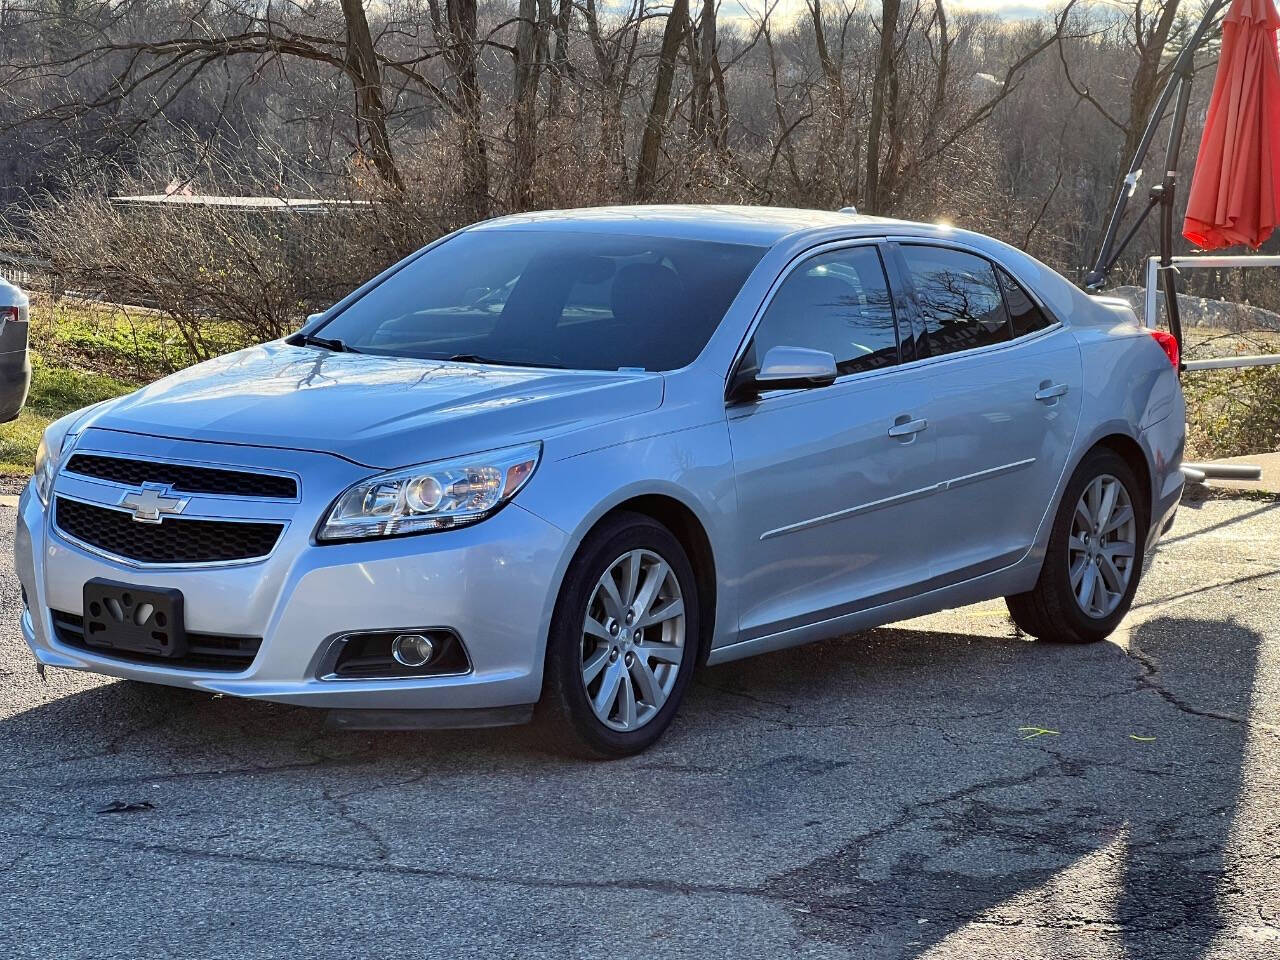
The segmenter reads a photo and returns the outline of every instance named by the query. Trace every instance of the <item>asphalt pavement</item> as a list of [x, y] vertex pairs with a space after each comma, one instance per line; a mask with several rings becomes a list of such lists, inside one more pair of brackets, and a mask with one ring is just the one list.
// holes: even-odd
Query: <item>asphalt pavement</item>
[[13, 509], [0, 508], [0, 940], [2, 958], [271, 957], [634, 957], [1211, 958], [1280, 957], [1280, 502], [1213, 499], [1187, 505], [1147, 573], [1135, 609], [1114, 641], [1081, 648], [1034, 643], [1017, 636], [998, 601], [703, 671], [673, 728], [654, 750], [623, 762], [585, 763], [553, 756], [527, 728], [468, 732], [375, 734], [331, 733], [308, 711], [53, 671], [41, 681], [18, 633], [19, 589], [10, 561]]

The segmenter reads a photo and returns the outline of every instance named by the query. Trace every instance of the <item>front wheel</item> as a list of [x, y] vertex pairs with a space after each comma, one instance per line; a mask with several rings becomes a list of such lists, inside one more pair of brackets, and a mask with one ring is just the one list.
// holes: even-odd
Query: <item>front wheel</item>
[[693, 569], [679, 541], [664, 527], [647, 516], [629, 513], [612, 516], [589, 534], [573, 560], [558, 598], [548, 641], [545, 693], [538, 712], [561, 744], [571, 752], [598, 757], [618, 757], [637, 753], [656, 741], [673, 720], [696, 662], [700, 617]]
[[1097, 642], [1109, 636], [1129, 610], [1142, 572], [1142, 554], [1149, 524], [1146, 498], [1134, 473], [1125, 460], [1112, 450], [1100, 447], [1087, 454], [1067, 486], [1052, 529], [1040, 577], [1032, 591], [1005, 598], [1011, 617], [1021, 630], [1039, 639], [1075, 643]]

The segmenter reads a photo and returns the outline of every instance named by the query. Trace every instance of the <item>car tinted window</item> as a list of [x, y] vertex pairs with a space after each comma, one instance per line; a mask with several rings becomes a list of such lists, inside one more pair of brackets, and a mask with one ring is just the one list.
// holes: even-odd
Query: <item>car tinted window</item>
[[997, 271], [1003, 291], [1012, 326], [1012, 334], [1016, 338], [1044, 328], [1050, 325], [1050, 321], [1030, 297], [1022, 286], [1003, 268], [997, 267]]
[[688, 364], [701, 352], [740, 287], [765, 251], [761, 246], [588, 232], [484, 229], [463, 233], [428, 251], [349, 306], [317, 332], [367, 353], [428, 358], [475, 357], [495, 362], [609, 370], [625, 367], [668, 371]]
[[981, 257], [950, 248], [919, 245], [905, 245], [901, 248], [926, 329], [929, 353], [935, 356], [984, 346], [1009, 340], [1012, 336], [1002, 294], [992, 264]]
[[834, 356], [841, 375], [898, 363], [898, 350], [895, 323], [887, 282], [877, 249], [872, 246], [861, 246], [813, 256], [788, 274], [771, 301], [757, 329], [753, 342], [755, 363], [762, 362], [770, 347], [791, 346], [828, 351]]

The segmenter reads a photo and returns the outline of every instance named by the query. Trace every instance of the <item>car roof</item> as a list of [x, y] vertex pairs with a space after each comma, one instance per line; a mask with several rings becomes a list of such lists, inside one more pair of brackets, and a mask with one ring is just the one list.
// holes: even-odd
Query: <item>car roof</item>
[[17, 286], [0, 277], [0, 306], [26, 306], [29, 302], [27, 295]]
[[741, 205], [632, 205], [531, 212], [502, 217], [478, 223], [469, 230], [514, 229], [621, 233], [768, 246], [798, 234], [840, 227], [850, 229], [850, 234], [883, 232], [890, 225], [919, 229], [925, 225], [843, 212]]

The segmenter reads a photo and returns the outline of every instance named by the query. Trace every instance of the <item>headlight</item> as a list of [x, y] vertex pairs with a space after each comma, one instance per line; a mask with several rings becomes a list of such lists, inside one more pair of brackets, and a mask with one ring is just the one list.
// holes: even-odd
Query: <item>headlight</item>
[[345, 491], [330, 510], [317, 534], [317, 540], [328, 542], [410, 534], [454, 528], [484, 519], [513, 497], [531, 476], [541, 456], [541, 443], [534, 443], [398, 470], [364, 480]]
[[66, 454], [73, 448], [79, 432], [71, 432], [71, 428], [80, 420], [85, 411], [81, 410], [63, 417], [49, 425], [44, 432], [36, 453], [34, 476], [35, 489], [42, 503], [47, 505], [56, 474]]

